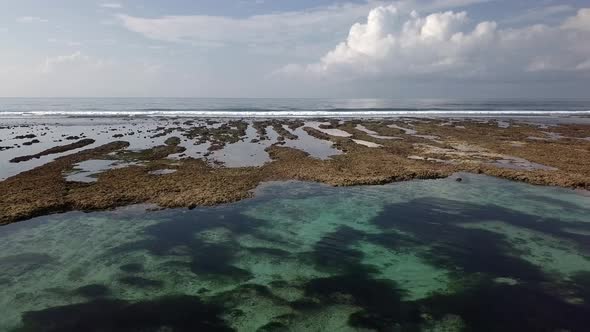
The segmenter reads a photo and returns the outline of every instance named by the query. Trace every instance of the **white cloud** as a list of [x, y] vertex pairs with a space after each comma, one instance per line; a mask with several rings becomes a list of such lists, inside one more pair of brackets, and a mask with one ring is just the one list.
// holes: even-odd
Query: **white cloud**
[[562, 26], [563, 28], [568, 29], [578, 30], [585, 31], [590, 31], [590, 8], [585, 8], [578, 10], [577, 15], [567, 19]]
[[123, 8], [123, 5], [119, 3], [104, 3], [100, 4], [100, 7], [112, 9], [118, 9]]
[[[533, 25], [517, 29], [500, 29], [495, 21], [485, 21], [474, 24], [468, 17], [466, 12], [437, 12], [422, 17], [417, 12], [405, 13], [398, 10], [395, 5], [377, 7], [370, 11], [366, 23], [357, 23], [352, 26], [346, 40], [340, 43], [315, 63], [306, 65], [290, 64], [281, 69], [276, 73], [314, 78], [328, 78], [353, 79], [365, 76], [402, 77], [418, 77], [433, 78], [437, 75], [445, 77], [476, 77], [482, 79], [517, 76], [521, 73], [526, 73], [561, 70], [566, 71], [585, 70], [587, 66], [582, 62], [590, 56], [589, 34], [585, 33], [590, 15], [590, 9], [579, 10], [577, 16], [567, 19], [562, 28], [543, 25]], [[581, 30], [576, 33], [568, 29]]]
[[[334, 41], [337, 36], [344, 34], [350, 24], [364, 17], [371, 8], [392, 2], [381, 0], [372, 0], [365, 3], [355, 4], [343, 4], [314, 8], [304, 11], [294, 11], [252, 16], [245, 18], [237, 18], [222, 16], [194, 15], [174, 16], [164, 16], [156, 18], [146, 18], [127, 15], [116, 15], [122, 24], [129, 30], [143, 35], [148, 38], [161, 41], [192, 44], [202, 46], [216, 47], [226, 45], [240, 45], [258, 48], [265, 46], [271, 46], [276, 48], [290, 50], [298, 44], [315, 45], [329, 41]], [[487, 0], [416, 0], [399, 2], [401, 7], [436, 8], [448, 8], [482, 2]]]
[[576, 66], [576, 69], [581, 70], [590, 70], [590, 58], [588, 58], [588, 59], [580, 63]]
[[21, 16], [23, 17], [19, 17], [15, 20], [19, 23], [44, 23], [48, 22], [48, 20], [40, 17], [34, 16]]
[[83, 54], [79, 51], [75, 52], [75, 53], [67, 55], [61, 55], [53, 57], [48, 57], [45, 61], [41, 67], [41, 72], [47, 74], [56, 72], [62, 70], [71, 70], [76, 71], [94, 69], [100, 69], [104, 65], [104, 61]]
[[77, 41], [65, 40], [53, 38], [50, 38], [46, 40], [49, 43], [58, 44], [62, 44], [70, 47], [74, 47], [81, 46], [82, 44], [82, 43]]

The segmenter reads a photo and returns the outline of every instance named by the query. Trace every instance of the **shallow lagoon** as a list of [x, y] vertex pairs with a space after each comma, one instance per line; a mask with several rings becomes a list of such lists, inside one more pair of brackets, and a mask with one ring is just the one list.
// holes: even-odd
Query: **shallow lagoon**
[[111, 330], [180, 331], [207, 330], [276, 331], [343, 331], [352, 330], [417, 331], [586, 331], [590, 323], [590, 197], [565, 189], [533, 186], [477, 175], [461, 174], [462, 182], [453, 179], [414, 181], [387, 185], [340, 188], [301, 182], [268, 183], [258, 187], [255, 198], [208, 209], [147, 211], [144, 205], [104, 212], [88, 213], [77, 212], [38, 218], [0, 228], [0, 331], [88, 331]]

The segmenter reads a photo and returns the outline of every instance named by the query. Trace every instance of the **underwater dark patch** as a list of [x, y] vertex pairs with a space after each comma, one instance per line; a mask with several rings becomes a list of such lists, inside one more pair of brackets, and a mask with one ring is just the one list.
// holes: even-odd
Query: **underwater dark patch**
[[267, 324], [266, 324], [258, 329], [257, 328], [257, 332], [272, 332], [283, 331], [288, 330], [288, 326], [283, 323], [279, 322], [271, 322]]
[[[232, 234], [255, 233], [257, 228], [253, 225], [258, 225], [263, 222], [243, 215], [235, 209], [225, 210], [212, 208], [210, 209], [197, 209], [179, 214], [177, 210], [155, 212], [158, 217], [165, 219], [163, 222], [147, 227], [145, 233], [146, 239], [126, 244], [113, 249], [109, 253], [110, 255], [123, 254], [128, 252], [146, 250], [155, 255], [168, 255], [191, 256], [191, 261], [187, 266], [192, 272], [200, 276], [215, 278], [224, 278], [235, 282], [246, 281], [252, 277], [250, 272], [232, 265], [239, 246], [233, 239], [223, 244], [213, 244], [205, 242], [197, 237], [198, 233], [211, 229], [222, 227], [228, 229]], [[282, 253], [274, 250], [275, 255]]]
[[373, 279], [364, 275], [351, 274], [310, 280], [304, 287], [306, 296], [319, 299], [323, 305], [338, 304], [352, 304], [360, 307], [364, 310], [351, 315], [349, 322], [351, 326], [382, 330], [397, 324], [402, 324], [408, 328], [420, 323], [421, 319], [419, 309], [410, 303], [401, 302], [405, 292], [397, 287], [396, 283], [390, 280], [378, 279]]
[[239, 234], [255, 232], [255, 226], [265, 222], [242, 215], [237, 209], [226, 208], [226, 209], [215, 208], [209, 209], [197, 209], [180, 213], [178, 210], [166, 210], [153, 212], [155, 218], [159, 218], [164, 221], [147, 227], [144, 232], [146, 239], [122, 245], [111, 250], [109, 254], [118, 254], [133, 251], [147, 250], [154, 255], [163, 255], [174, 254], [174, 248], [184, 246], [192, 247], [195, 244], [200, 244], [195, 235], [206, 230], [221, 227], [227, 228], [233, 234]]
[[128, 263], [130, 264], [126, 264], [122, 265], [119, 267], [121, 271], [129, 273], [136, 273], [143, 272], [144, 268], [142, 264], [136, 263]]
[[369, 242], [388, 248], [393, 250], [397, 250], [410, 249], [420, 245], [425, 244], [420, 240], [408, 235], [398, 233], [398, 232], [386, 230], [382, 232], [377, 234], [367, 234], [365, 239]]
[[222, 306], [229, 309], [233, 307], [234, 311], [239, 306], [244, 303], [245, 300], [250, 301], [256, 301], [257, 299], [264, 298], [278, 305], [286, 305], [289, 303], [281, 298], [273, 294], [267, 286], [256, 284], [242, 284], [235, 288], [216, 295], [211, 299], [212, 303], [217, 303]]
[[260, 254], [284, 258], [291, 256], [291, 253], [285, 250], [275, 248], [259, 247], [248, 247], [247, 250], [253, 254]]
[[104, 285], [98, 284], [90, 284], [92, 285], [88, 285], [77, 288], [74, 292], [76, 294], [84, 297], [91, 298], [95, 298], [109, 296], [110, 292], [109, 288]]
[[128, 276], [117, 279], [120, 280], [118, 281], [126, 285], [135, 287], [140, 288], [161, 288], [164, 284], [164, 282], [159, 280], [153, 280], [136, 276]]
[[2, 257], [0, 257], [0, 270], [6, 273], [15, 274], [26, 273], [42, 267], [46, 265], [55, 263], [56, 259], [51, 256], [47, 254], [41, 253], [23, 253], [21, 254], [13, 255]]
[[315, 243], [311, 252], [302, 254], [300, 258], [304, 260], [311, 258], [312, 263], [319, 269], [339, 273], [365, 273], [368, 268], [360, 263], [363, 257], [363, 253], [359, 250], [350, 248], [350, 246], [365, 237], [365, 233], [346, 226], [340, 226], [337, 230], [322, 237], [319, 241]]
[[574, 291], [576, 296], [580, 297], [584, 302], [588, 306], [590, 306], [590, 271], [582, 271], [573, 275], [570, 279], [569, 285]]
[[[507, 210], [503, 212], [501, 208], [497, 209], [492, 206], [483, 206], [446, 200], [427, 198], [387, 206], [381, 214], [373, 220], [380, 227], [386, 229], [398, 229], [406, 233], [412, 234], [412, 240], [422, 244], [430, 246], [430, 250], [422, 256], [432, 264], [462, 273], [485, 273], [496, 277], [511, 276], [521, 279], [542, 281], [547, 279], [542, 270], [531, 263], [519, 258], [524, 253], [514, 248], [503, 235], [480, 229], [471, 229], [459, 226], [459, 224], [490, 220], [500, 220], [517, 225], [520, 220], [526, 219], [527, 215], [517, 213]], [[401, 243], [397, 237], [392, 237], [392, 243], [388, 244], [385, 237], [371, 237], [377, 240], [379, 244], [398, 249]]]
[[467, 326], [469, 331], [515, 331], [587, 331], [590, 324], [590, 307], [586, 305], [576, 305], [565, 302], [561, 299], [545, 293], [541, 287], [526, 284], [516, 285], [509, 285], [499, 284], [488, 280], [453, 294], [443, 295], [435, 295], [419, 302], [433, 317], [441, 318], [446, 314], [457, 314], [463, 319]]
[[236, 282], [241, 281], [245, 281], [253, 277], [249, 271], [231, 265], [236, 253], [236, 249], [232, 246], [205, 244], [202, 245], [194, 246], [191, 251], [192, 260], [190, 264], [190, 270], [194, 273], [200, 276], [210, 276], [216, 278], [222, 276], [230, 279]]
[[48, 308], [44, 310], [25, 313], [22, 318], [23, 326], [15, 330], [19, 332], [47, 332], [70, 331], [75, 332], [84, 331], [95, 332], [112, 331], [144, 331], [148, 332], [165, 331], [233, 331], [220, 317], [224, 311], [221, 307], [203, 303], [198, 297], [190, 296], [176, 296], [135, 303], [130, 303], [120, 300], [97, 300], [87, 303]]
[[[590, 242], [587, 235], [569, 233], [563, 230], [569, 228], [590, 233], [590, 223], [574, 223], [563, 221], [559, 219], [536, 215], [527, 214], [495, 205], [481, 205], [438, 198], [424, 198], [403, 203], [389, 205], [381, 215], [395, 216], [395, 220], [384, 218], [376, 223], [385, 229], [393, 226], [392, 222], [397, 226], [401, 224], [408, 225], [412, 221], [419, 220], [421, 224], [455, 224], [488, 221], [500, 221], [518, 227], [522, 227], [553, 236], [567, 238], [574, 241], [586, 251], [590, 251]], [[435, 240], [431, 237], [424, 240]], [[557, 200], [556, 205], [561, 201]]]
[[543, 281], [548, 279], [542, 269], [525, 260], [518, 257], [521, 253], [516, 251], [507, 244], [503, 236], [498, 234], [482, 230], [469, 230], [461, 231], [459, 226], [457, 230], [457, 235], [461, 238], [451, 239], [434, 243], [429, 251], [424, 256], [430, 262], [438, 266], [442, 266], [453, 270], [453, 267], [458, 267], [462, 273], [484, 273], [495, 277], [509, 276], [524, 280], [535, 281]]

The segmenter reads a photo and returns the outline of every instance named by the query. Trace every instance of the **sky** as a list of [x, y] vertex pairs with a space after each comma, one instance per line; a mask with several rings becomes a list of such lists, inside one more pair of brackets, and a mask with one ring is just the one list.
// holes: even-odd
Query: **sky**
[[590, 0], [402, 0], [398, 1], [364, 0], [339, 1], [329, 0], [182, 0], [151, 1], [32, 0], [0, 0], [0, 97], [255, 97], [416, 98], [590, 98]]

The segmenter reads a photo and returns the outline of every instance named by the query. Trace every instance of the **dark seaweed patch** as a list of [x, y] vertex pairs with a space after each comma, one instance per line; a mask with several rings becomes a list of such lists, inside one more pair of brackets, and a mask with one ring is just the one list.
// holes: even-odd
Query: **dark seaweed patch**
[[278, 305], [288, 305], [288, 302], [281, 298], [273, 294], [267, 286], [256, 284], [242, 284], [235, 288], [235, 289], [217, 294], [212, 300], [213, 303], [218, 303], [226, 308], [233, 308], [234, 310], [241, 305], [243, 305], [245, 301], [256, 301], [257, 299], [264, 298]]
[[288, 326], [280, 322], [271, 322], [257, 329], [257, 332], [264, 332], [283, 331], [288, 330]]
[[331, 277], [314, 279], [305, 284], [305, 292], [307, 296], [319, 298], [324, 305], [343, 303], [356, 305], [364, 309], [350, 316], [349, 322], [352, 326], [382, 330], [397, 324], [403, 324], [408, 328], [421, 322], [420, 313], [413, 304], [401, 302], [405, 292], [397, 287], [396, 283], [390, 280], [382, 280], [372, 279], [366, 275], [349, 274]]
[[143, 265], [138, 263], [128, 263], [130, 264], [126, 264], [122, 265], [119, 267], [121, 271], [129, 273], [138, 273], [143, 271], [144, 269]]
[[[422, 256], [433, 264], [464, 273], [484, 273], [498, 277], [509, 276], [521, 279], [542, 281], [547, 279], [542, 270], [529, 262], [519, 258], [524, 253], [515, 249], [503, 235], [480, 229], [470, 229], [458, 226], [457, 224], [489, 220], [500, 220], [510, 223], [517, 224], [524, 219], [533, 217], [491, 206], [482, 206], [446, 200], [427, 198], [404, 203], [389, 205], [380, 216], [374, 219], [375, 223], [383, 229], [399, 229], [412, 235], [414, 240], [420, 243], [431, 247], [430, 251]], [[393, 236], [391, 245], [381, 237], [377, 243], [397, 249], [402, 242]]]
[[47, 254], [39, 253], [23, 253], [21, 254], [13, 255], [2, 257], [0, 257], [0, 270], [4, 273], [16, 275], [29, 272], [55, 262], [55, 259], [51, 256]]
[[190, 268], [192, 272], [198, 275], [209, 275], [214, 277], [221, 275], [235, 281], [244, 281], [250, 279], [252, 276], [249, 271], [231, 265], [236, 252], [235, 248], [230, 246], [214, 245], [209, 244], [203, 245], [201, 242], [200, 245], [193, 246], [191, 255], [193, 260], [190, 264]]
[[23, 315], [23, 327], [16, 330], [21, 332], [30, 331], [50, 332], [65, 331], [192, 331], [233, 331], [223, 321], [220, 317], [223, 312], [220, 306], [204, 304], [198, 297], [188, 296], [176, 296], [135, 303], [130, 303], [120, 300], [97, 300], [87, 303], [48, 308], [40, 311], [28, 312]]
[[571, 286], [574, 290], [577, 296], [583, 299], [585, 304], [590, 306], [590, 271], [582, 271], [584, 272], [579, 272], [575, 274], [575, 275], [571, 277]]
[[280, 249], [275, 248], [259, 247], [250, 247], [246, 249], [255, 254], [260, 254], [278, 257], [283, 258], [289, 257], [291, 254], [287, 251]]
[[346, 226], [340, 226], [337, 230], [322, 237], [318, 242], [314, 244], [312, 252], [304, 255], [302, 259], [306, 259], [305, 255], [310, 255], [317, 268], [339, 273], [364, 272], [368, 268], [360, 263], [363, 256], [362, 252], [356, 249], [350, 248], [351, 245], [364, 238], [365, 234], [362, 232]]
[[[187, 267], [194, 273], [200, 276], [215, 278], [224, 278], [234, 282], [245, 281], [251, 278], [250, 272], [231, 265], [240, 245], [231, 239], [227, 243], [217, 244], [208, 243], [198, 238], [197, 233], [211, 229], [221, 227], [227, 228], [234, 234], [239, 234], [256, 232], [255, 228], [261, 221], [246, 217], [234, 209], [214, 209], [197, 209], [179, 214], [177, 210], [169, 211], [153, 212], [167, 221], [150, 226], [146, 230], [147, 239], [120, 246], [110, 251], [112, 255], [134, 251], [146, 250], [155, 255], [187, 255], [191, 257], [191, 261], [188, 265], [184, 264], [179, 265]], [[281, 254], [276, 250], [274, 254]]]
[[79, 295], [82, 296], [89, 298], [95, 298], [109, 296], [110, 292], [109, 288], [103, 285], [99, 284], [91, 284], [89, 285], [83, 286], [76, 289], [74, 292]]
[[126, 285], [135, 287], [140, 288], [160, 288], [165, 284], [161, 281], [157, 280], [153, 280], [136, 276], [127, 276], [119, 279], [120, 282]]
[[448, 313], [460, 315], [470, 331], [586, 331], [590, 325], [590, 307], [586, 305], [573, 305], [551, 295], [545, 294], [541, 288], [523, 284], [514, 286], [498, 284], [488, 281], [484, 281], [479, 284], [454, 294], [446, 295], [436, 295], [419, 302], [434, 317], [441, 318]]

